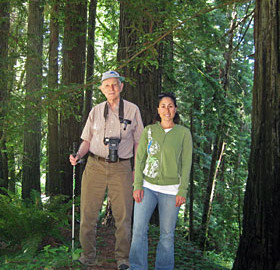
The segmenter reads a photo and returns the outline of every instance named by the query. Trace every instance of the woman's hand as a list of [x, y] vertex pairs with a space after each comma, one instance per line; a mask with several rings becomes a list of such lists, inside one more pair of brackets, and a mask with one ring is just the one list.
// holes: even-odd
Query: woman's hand
[[133, 197], [137, 203], [140, 203], [142, 200], [144, 196], [144, 190], [135, 190], [133, 193]]
[[180, 196], [177, 195], [176, 198], [176, 207], [179, 207], [186, 202], [186, 199], [184, 197]]

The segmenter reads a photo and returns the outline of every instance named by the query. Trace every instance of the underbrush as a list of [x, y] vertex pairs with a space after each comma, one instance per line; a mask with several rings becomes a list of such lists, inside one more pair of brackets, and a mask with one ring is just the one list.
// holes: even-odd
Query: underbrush
[[[30, 201], [24, 201], [14, 194], [0, 195], [0, 259], [1, 269], [40, 269], [41, 265], [48, 265], [47, 261], [51, 261], [51, 257], [56, 257], [56, 262], [63, 266], [67, 262], [69, 255], [66, 245], [69, 232], [69, 217], [68, 213], [71, 208], [71, 204], [65, 196], [57, 196], [42, 204], [39, 193], [33, 192]], [[67, 254], [67, 256], [60, 256], [63, 254]], [[63, 258], [61, 263], [59, 258]], [[35, 268], [31, 268], [33, 264]], [[28, 262], [28, 267], [25, 266]]]
[[52, 247], [48, 245], [43, 248], [43, 249], [32, 256], [23, 252], [15, 253], [8, 255], [2, 256], [1, 265], [1, 269], [9, 270], [12, 269], [22, 270], [25, 269], [31, 270], [32, 269], [45, 269], [43, 270], [52, 269], [68, 269], [72, 268], [72, 257], [70, 252], [69, 247], [62, 245], [58, 247]]
[[[79, 242], [75, 241], [75, 252], [73, 253], [71, 249], [71, 202], [65, 196], [58, 196], [42, 204], [38, 194], [34, 193], [30, 202], [26, 202], [14, 195], [0, 195], [0, 269], [6, 270], [15, 269], [42, 269], [46, 270], [51, 269], [80, 269], [80, 266], [73, 263], [73, 260], [78, 259], [81, 249], [79, 249]], [[186, 239], [186, 232], [182, 226], [177, 226], [175, 237], [175, 270], [225, 270], [230, 269], [230, 264], [220, 255], [213, 252], [209, 252], [204, 256], [200, 250], [191, 242]], [[159, 238], [159, 228], [151, 224], [149, 232], [149, 269], [154, 269], [157, 242]], [[107, 244], [105, 236], [101, 245], [99, 249], [106, 248]], [[78, 235], [78, 223], [76, 229], [75, 235]], [[110, 259], [114, 260], [114, 254], [112, 253]]]
[[[224, 262], [222, 258], [214, 260], [213, 261], [213, 257], [205, 256], [203, 255], [202, 251], [197, 248], [193, 242], [186, 240], [185, 234], [180, 227], [176, 227], [175, 240], [174, 252], [175, 258], [175, 268], [173, 269], [180, 270], [226, 270], [231, 269]], [[159, 228], [155, 226], [151, 225], [149, 231], [149, 270], [154, 269], [155, 256], [156, 250], [156, 246], [158, 242], [159, 236]]]

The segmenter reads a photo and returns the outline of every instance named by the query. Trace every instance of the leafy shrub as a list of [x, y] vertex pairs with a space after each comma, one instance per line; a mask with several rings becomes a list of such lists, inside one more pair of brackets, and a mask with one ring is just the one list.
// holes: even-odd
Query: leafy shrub
[[[31, 270], [43, 269], [47, 270], [48, 269], [80, 269], [80, 266], [75, 267], [75, 263], [73, 263], [69, 247], [62, 245], [58, 247], [51, 247], [50, 245], [46, 245], [34, 258], [27, 257], [23, 254], [19, 254], [11, 258], [5, 260], [1, 265], [1, 269], [6, 270], [4, 269], [11, 270], [13, 269], [18, 270], [23, 270], [27, 269]], [[80, 253], [82, 250], [77, 250], [74, 252]]]
[[69, 204], [61, 203], [66, 198], [62, 196], [53, 199], [44, 205], [41, 202], [40, 195], [34, 191], [32, 197], [31, 201], [25, 202], [16, 195], [12, 194], [4, 195], [0, 195], [0, 241], [2, 246], [5, 246], [6, 250], [11, 251], [21, 250], [26, 256], [33, 256], [38, 249], [40, 244], [45, 237], [62, 237], [59, 229], [63, 227], [68, 223], [67, 214], [67, 208], [69, 208]]
[[[175, 236], [174, 256], [175, 258], [175, 269], [180, 270], [190, 269], [195, 270], [225, 270], [230, 269], [224, 262], [222, 257], [217, 256], [213, 260], [213, 253], [211, 257], [203, 255], [202, 251], [195, 246], [193, 242], [186, 240], [186, 234], [185, 229], [180, 226], [177, 226]], [[148, 257], [149, 263], [149, 269], [154, 269], [154, 265], [156, 253], [156, 246], [158, 242], [159, 238], [159, 227], [154, 226], [150, 224], [149, 231], [149, 253]]]

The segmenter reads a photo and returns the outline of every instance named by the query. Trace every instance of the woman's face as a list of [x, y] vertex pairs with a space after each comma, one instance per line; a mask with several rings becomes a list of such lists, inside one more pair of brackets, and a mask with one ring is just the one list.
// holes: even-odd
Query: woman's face
[[161, 121], [168, 121], [172, 120], [172, 122], [175, 115], [177, 108], [176, 108], [172, 99], [168, 97], [165, 97], [160, 100], [160, 101], [158, 109], [158, 113], [161, 119]]

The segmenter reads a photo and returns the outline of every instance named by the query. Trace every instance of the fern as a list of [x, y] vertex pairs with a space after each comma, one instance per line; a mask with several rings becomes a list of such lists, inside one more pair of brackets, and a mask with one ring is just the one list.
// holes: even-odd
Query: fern
[[31, 197], [31, 201], [25, 202], [16, 195], [12, 194], [4, 195], [0, 195], [0, 242], [11, 248], [20, 247], [22, 251], [28, 255], [34, 255], [38, 248], [43, 238], [49, 237], [51, 236], [57, 238], [62, 237], [58, 230], [68, 224], [67, 211], [70, 207], [69, 203], [62, 203], [63, 199], [65, 202], [65, 197], [61, 196], [57, 197], [43, 205], [39, 195], [34, 192]]

